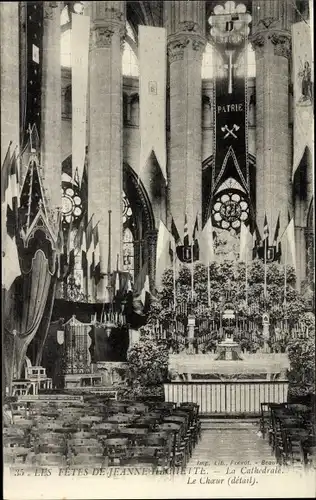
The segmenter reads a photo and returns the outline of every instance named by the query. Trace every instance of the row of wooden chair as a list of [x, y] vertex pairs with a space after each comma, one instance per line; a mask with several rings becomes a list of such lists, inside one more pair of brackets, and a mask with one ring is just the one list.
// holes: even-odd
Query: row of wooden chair
[[315, 425], [312, 414], [312, 410], [307, 406], [299, 404], [287, 403], [261, 403], [261, 410], [260, 429], [264, 438], [267, 438], [278, 464], [303, 467], [313, 467], [316, 462], [316, 448]]
[[198, 405], [191, 403], [182, 403], [178, 408], [176, 403], [116, 401], [108, 401], [93, 397], [81, 402], [63, 404], [59, 401], [47, 403], [39, 401], [15, 409], [14, 425], [4, 429], [4, 460], [8, 463], [24, 463], [40, 465], [71, 465], [84, 464], [112, 465], [147, 464], [156, 467], [170, 468], [185, 467], [201, 434]]

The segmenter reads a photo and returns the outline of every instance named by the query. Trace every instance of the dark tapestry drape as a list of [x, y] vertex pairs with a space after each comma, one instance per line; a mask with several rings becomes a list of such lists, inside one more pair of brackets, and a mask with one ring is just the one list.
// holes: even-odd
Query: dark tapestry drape
[[[48, 259], [42, 250], [37, 250], [32, 260], [32, 266], [30, 272], [19, 277], [12, 286], [6, 297], [4, 308], [4, 354], [5, 374], [10, 388], [12, 378], [21, 378], [22, 371], [28, 346], [36, 334], [41, 323], [46, 306], [52, 306], [47, 301], [52, 281], [52, 272], [50, 271]], [[54, 300], [51, 295], [50, 300]]]

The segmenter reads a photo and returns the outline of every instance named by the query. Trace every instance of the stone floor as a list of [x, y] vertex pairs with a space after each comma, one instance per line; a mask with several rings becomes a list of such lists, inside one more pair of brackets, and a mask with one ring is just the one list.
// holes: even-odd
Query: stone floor
[[259, 434], [259, 424], [258, 420], [241, 421], [236, 420], [210, 420], [202, 421], [202, 439], [196, 447], [193, 453], [191, 460], [192, 464], [197, 462], [197, 460], [202, 460], [215, 462], [224, 461], [225, 465], [233, 459], [237, 461], [243, 461], [248, 460], [252, 463], [256, 463], [264, 460], [275, 461], [267, 441], [262, 438]]
[[281, 467], [277, 464], [266, 439], [263, 439], [259, 430], [259, 420], [229, 420], [209, 419], [202, 421], [202, 438], [195, 448], [188, 464], [188, 473], [190, 477], [187, 484], [202, 488], [199, 492], [200, 497], [225, 498], [291, 498], [314, 497], [315, 487], [315, 475], [312, 471], [306, 472], [303, 468]]

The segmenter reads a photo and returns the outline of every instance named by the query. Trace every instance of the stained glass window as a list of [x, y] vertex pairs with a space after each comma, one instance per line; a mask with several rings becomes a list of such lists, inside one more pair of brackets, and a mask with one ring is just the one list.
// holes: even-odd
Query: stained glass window
[[222, 229], [231, 230], [229, 229], [239, 230], [241, 222], [247, 223], [249, 219], [249, 205], [243, 192], [225, 190], [218, 192], [215, 198], [212, 210], [212, 217], [214, 226]]
[[133, 215], [128, 198], [124, 192], [122, 197], [123, 205], [123, 270], [131, 273], [132, 277], [134, 277], [134, 239], [133, 234], [131, 229], [133, 226]]

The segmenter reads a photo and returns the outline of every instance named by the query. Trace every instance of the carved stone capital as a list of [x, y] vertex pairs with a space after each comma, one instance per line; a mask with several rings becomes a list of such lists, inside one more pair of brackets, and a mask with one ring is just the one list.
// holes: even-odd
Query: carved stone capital
[[205, 41], [197, 39], [193, 39], [195, 40], [192, 40], [192, 47], [194, 51], [199, 51], [203, 53], [205, 48]]
[[186, 48], [190, 42], [190, 38], [183, 38], [169, 42], [167, 50], [170, 64], [175, 61], [184, 59], [184, 52]]
[[168, 55], [170, 64], [177, 60], [182, 60], [184, 57], [184, 53], [186, 49], [191, 48], [193, 51], [193, 57], [201, 59], [205, 46], [205, 40], [200, 36], [193, 36], [189, 34], [181, 34], [171, 39], [168, 44]]
[[179, 30], [179, 31], [190, 32], [197, 32], [199, 31], [199, 27], [197, 23], [193, 21], [185, 21], [178, 24]]
[[256, 51], [256, 50], [260, 52], [263, 48], [265, 43], [265, 38], [262, 34], [258, 33], [254, 33], [249, 39], [249, 40], [251, 43], [254, 50]]
[[90, 50], [94, 48], [107, 48], [111, 46], [112, 41], [112, 37], [114, 33], [114, 29], [104, 26], [98, 26], [93, 28], [91, 32], [91, 37]]
[[273, 17], [265, 17], [267, 18], [260, 19], [256, 24], [256, 26], [257, 30], [262, 29], [269, 29], [277, 27], [278, 23], [279, 23], [278, 19], [277, 19]]
[[291, 53], [291, 39], [289, 35], [275, 32], [276, 33], [272, 33], [269, 37], [271, 41], [271, 42], [274, 46], [274, 54], [280, 56], [284, 57], [289, 58]]

